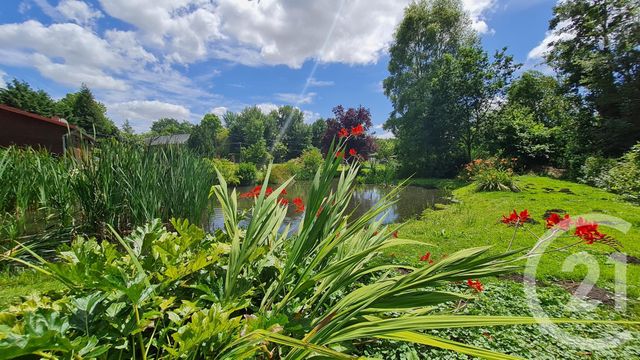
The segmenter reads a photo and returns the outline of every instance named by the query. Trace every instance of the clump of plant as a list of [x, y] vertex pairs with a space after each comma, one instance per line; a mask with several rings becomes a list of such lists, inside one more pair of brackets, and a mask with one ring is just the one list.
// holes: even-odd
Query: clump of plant
[[513, 169], [518, 159], [506, 159], [490, 158], [488, 159], [477, 159], [465, 165], [463, 170], [460, 175], [460, 178], [474, 182], [477, 191], [512, 191], [517, 192], [519, 189], [516, 183]]
[[[499, 325], [534, 324], [536, 319], [525, 317], [468, 316], [432, 313], [435, 306], [452, 301], [468, 300], [484, 286], [476, 279], [515, 270], [509, 254], [489, 256], [486, 247], [464, 250], [435, 261], [426, 249], [420, 266], [390, 261], [381, 256], [383, 249], [410, 244], [428, 248], [427, 243], [401, 238], [398, 225], [383, 226], [384, 215], [390, 210], [399, 189], [395, 190], [360, 217], [352, 217], [347, 211], [358, 167], [357, 162], [339, 174], [337, 186], [333, 183], [346, 153], [358, 157], [341, 143], [337, 148], [333, 147], [317, 172], [306, 197], [285, 201], [287, 182], [275, 189], [268, 187], [269, 169], [264, 183], [245, 196], [254, 199], [254, 206], [244, 215], [238, 211], [238, 193], [229, 189], [222, 175], [210, 193], [220, 204], [224, 215], [224, 229], [209, 235], [188, 221], [173, 220], [171, 232], [156, 220], [124, 237], [112, 230], [116, 243], [80, 238], [59, 252], [59, 262], [50, 262], [33, 253], [38, 263], [21, 262], [57, 279], [67, 286], [67, 290], [52, 297], [32, 298], [0, 315], [0, 352], [6, 359], [32, 355], [44, 358], [209, 359], [279, 358], [283, 359], [328, 358], [346, 359], [358, 354], [353, 342], [371, 338], [418, 343], [476, 356], [504, 359], [510, 357], [421, 331], [465, 327], [483, 327]], [[291, 205], [304, 216], [296, 229], [282, 226], [287, 210]], [[469, 288], [447, 291], [439, 290], [439, 285], [465, 281]], [[550, 320], [560, 322], [579, 320]]]
[[640, 144], [636, 144], [630, 151], [625, 153], [619, 160], [596, 157], [587, 158], [582, 168], [583, 175], [581, 181], [604, 189], [611, 192], [622, 195], [626, 200], [637, 203], [640, 202]]
[[231, 185], [237, 185], [240, 183], [240, 179], [238, 176], [239, 165], [227, 159], [215, 158], [213, 159], [204, 159], [210, 166], [210, 170], [211, 174], [215, 177], [215, 169], [217, 168], [218, 170], [227, 181]]
[[256, 165], [252, 163], [240, 163], [238, 165], [237, 176], [239, 180], [239, 185], [251, 185], [255, 184], [258, 176], [258, 171]]

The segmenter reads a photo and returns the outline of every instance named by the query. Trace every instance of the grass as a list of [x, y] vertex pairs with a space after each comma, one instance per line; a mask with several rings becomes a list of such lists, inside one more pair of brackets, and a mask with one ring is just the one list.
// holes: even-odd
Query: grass
[[[410, 221], [400, 230], [401, 237], [422, 240], [434, 244], [432, 251], [436, 259], [443, 255], [465, 248], [476, 246], [493, 246], [493, 253], [505, 252], [513, 235], [513, 229], [499, 222], [502, 215], [507, 214], [514, 209], [522, 210], [526, 208], [539, 223], [534, 225], [527, 225], [535, 234], [542, 235], [546, 230], [544, 225], [543, 214], [550, 209], [563, 209], [575, 217], [582, 214], [599, 213], [618, 217], [632, 224], [631, 228], [626, 234], [603, 226], [601, 230], [611, 235], [623, 244], [622, 252], [640, 258], [640, 207], [624, 202], [617, 196], [589, 186], [537, 176], [521, 176], [516, 179], [522, 191], [518, 193], [504, 192], [476, 192], [472, 184], [454, 190], [453, 194], [459, 202], [450, 205], [439, 211], [426, 211], [421, 220]], [[557, 252], [543, 256], [538, 269], [537, 278], [552, 281], [563, 279], [581, 282], [588, 270], [585, 266], [577, 266], [573, 272], [562, 271], [562, 265], [568, 255], [566, 252]], [[596, 245], [583, 245], [570, 249], [570, 253], [586, 252], [595, 257], [600, 265], [600, 272], [596, 285], [609, 290], [614, 288], [614, 265], [608, 261], [608, 256], [613, 250], [605, 245]], [[640, 266], [630, 264], [627, 268], [628, 295], [632, 300], [640, 298]], [[420, 255], [418, 248], [405, 247], [388, 251], [392, 256], [417, 263]], [[513, 248], [531, 248], [536, 241], [531, 235], [520, 232], [514, 242]], [[569, 244], [576, 239], [563, 239], [552, 247]], [[430, 180], [418, 180], [414, 183], [434, 183]]]

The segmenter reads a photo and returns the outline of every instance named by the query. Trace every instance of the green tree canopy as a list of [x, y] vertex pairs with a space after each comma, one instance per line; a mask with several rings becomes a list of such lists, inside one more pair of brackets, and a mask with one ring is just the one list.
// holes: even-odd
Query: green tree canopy
[[157, 120], [152, 123], [151, 130], [152, 134], [157, 136], [164, 135], [185, 134], [190, 134], [193, 128], [193, 124], [187, 121], [183, 121], [181, 122], [175, 119], [171, 118], [162, 118]]
[[71, 108], [71, 113], [67, 120], [71, 123], [80, 127], [90, 134], [95, 134], [99, 136], [112, 136], [117, 134], [118, 130], [114, 123], [106, 116], [106, 108], [103, 104], [96, 101], [91, 91], [84, 83], [76, 94], [66, 97], [72, 101]]
[[554, 16], [550, 23], [550, 30], [570, 35], [556, 40], [547, 56], [547, 61], [564, 79], [566, 84], [574, 93], [583, 97], [586, 103], [597, 115], [599, 123], [592, 135], [596, 141], [597, 148], [607, 155], [617, 156], [627, 150], [640, 139], [640, 72], [638, 67], [640, 62], [640, 4], [637, 0], [567, 0], [558, 3], [554, 9]]
[[223, 129], [221, 120], [215, 114], [206, 114], [201, 121], [200, 124], [193, 127], [188, 143], [189, 147], [193, 149], [201, 155], [211, 157], [218, 155], [222, 145], [220, 142], [220, 134]]
[[33, 90], [30, 85], [24, 81], [20, 81], [14, 78], [10, 83], [7, 83], [6, 88], [0, 88], [0, 103], [26, 111], [48, 117], [56, 116], [55, 107], [55, 101], [50, 97], [48, 93], [43, 90]]
[[497, 52], [492, 60], [481, 47], [479, 41], [459, 0], [423, 0], [412, 3], [406, 10], [404, 18], [396, 30], [395, 37], [390, 49], [389, 77], [383, 83], [385, 93], [391, 100], [393, 107], [391, 116], [384, 126], [396, 135], [398, 156], [405, 174], [415, 173], [421, 176], [450, 176], [456, 173], [459, 165], [470, 159], [478, 143], [477, 137], [491, 110], [517, 67], [505, 50]]

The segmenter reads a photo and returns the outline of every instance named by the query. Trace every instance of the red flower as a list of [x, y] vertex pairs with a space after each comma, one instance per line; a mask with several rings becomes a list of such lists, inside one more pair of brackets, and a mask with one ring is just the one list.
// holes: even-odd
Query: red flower
[[364, 133], [364, 129], [362, 125], [360, 124], [351, 129], [351, 135], [354, 136], [358, 136]]
[[279, 204], [284, 206], [288, 206], [289, 201], [287, 200], [289, 199], [284, 198], [280, 198], [279, 200]]
[[281, 190], [280, 195], [287, 195], [287, 193], [286, 189], [282, 189], [282, 192]]
[[526, 222], [530, 219], [530, 215], [527, 209], [524, 210], [518, 214], [516, 210], [514, 209], [512, 213], [507, 217], [503, 215], [502, 218], [501, 222], [508, 225], [513, 225], [520, 224]]
[[357, 155], [357, 151], [356, 150], [352, 148], [352, 149], [349, 150], [349, 155], [353, 157]]
[[340, 130], [338, 134], [339, 138], [342, 138], [350, 136], [349, 135], [349, 131], [348, 133], [347, 129], [344, 128], [340, 129]]
[[482, 292], [484, 289], [483, 284], [478, 280], [473, 280], [469, 279], [468, 281], [467, 279], [467, 284], [469, 287], [473, 289], [477, 292]]
[[570, 218], [569, 214], [564, 214], [566, 215], [562, 218], [556, 213], [551, 213], [549, 217], [546, 220], [546, 224], [547, 228], [551, 228], [557, 225], [558, 225], [558, 227], [565, 231], [569, 229], [570, 223]]
[[336, 154], [336, 158], [344, 158], [345, 154], [343, 151], [338, 151]]
[[426, 254], [421, 257], [420, 256], [420, 261], [427, 262], [430, 264], [432, 264], [434, 263], [432, 259], [431, 258], [431, 254], [432, 253], [428, 252]]
[[272, 187], [268, 187], [266, 190], [265, 195], [267, 196], [271, 195], [273, 191]]
[[392, 235], [394, 238], [398, 238], [398, 232], [397, 230], [393, 232]]
[[298, 213], [304, 212], [305, 207], [303, 201], [300, 197], [297, 197], [292, 200], [292, 201], [296, 208], [296, 212], [300, 212]]
[[[261, 191], [262, 187], [259, 185], [255, 187], [250, 191], [240, 195], [240, 198], [253, 198], [258, 197]], [[266, 190], [269, 191], [269, 188]]]
[[581, 217], [577, 220], [576, 225], [575, 236], [580, 238], [590, 245], [594, 243], [599, 240], [603, 239], [607, 236], [599, 232], [598, 229], [599, 225], [594, 222], [588, 222], [583, 218]]

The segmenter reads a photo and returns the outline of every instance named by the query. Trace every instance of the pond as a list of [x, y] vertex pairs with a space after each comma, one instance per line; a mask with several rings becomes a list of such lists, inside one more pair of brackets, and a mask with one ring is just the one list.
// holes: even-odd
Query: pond
[[[433, 208], [436, 203], [443, 203], [447, 202], [444, 192], [438, 189], [431, 189], [414, 186], [406, 186], [399, 195], [398, 202], [389, 209], [389, 214], [384, 220], [385, 224], [405, 221], [418, 216], [427, 208]], [[391, 191], [393, 187], [374, 185], [358, 185], [355, 189], [347, 212], [353, 211], [354, 216], [358, 217], [365, 213]], [[306, 195], [311, 183], [301, 181], [289, 185], [287, 189], [287, 198], [301, 197], [306, 200]], [[210, 230], [224, 228], [222, 209], [215, 203], [209, 225]], [[293, 230], [305, 214], [295, 212], [293, 206], [290, 205], [284, 225], [290, 224]], [[238, 206], [241, 210], [249, 209], [253, 203], [253, 199], [239, 199]], [[254, 187], [237, 187], [238, 194], [249, 191]]]

